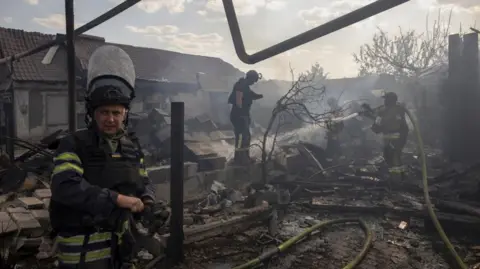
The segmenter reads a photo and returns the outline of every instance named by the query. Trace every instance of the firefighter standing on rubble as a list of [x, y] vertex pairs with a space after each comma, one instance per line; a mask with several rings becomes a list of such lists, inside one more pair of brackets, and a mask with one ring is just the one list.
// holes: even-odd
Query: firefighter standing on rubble
[[263, 94], [257, 94], [250, 89], [250, 86], [257, 82], [261, 78], [261, 74], [260, 74], [254, 70], [249, 70], [244, 78], [240, 78], [235, 84], [227, 102], [232, 105], [230, 116], [230, 119], [234, 129], [235, 137], [235, 149], [234, 162], [240, 164], [247, 164], [250, 162], [250, 158], [249, 154], [251, 134], [250, 133], [250, 125], [251, 121], [250, 114], [250, 109], [253, 101], [263, 98]]
[[[341, 154], [341, 146], [339, 138], [340, 134], [344, 127], [344, 123], [341, 121], [335, 122], [327, 119], [326, 123], [326, 127], [327, 131], [326, 136], [327, 142], [326, 151], [327, 157], [327, 161], [337, 161]], [[341, 108], [338, 104], [338, 101], [334, 98], [330, 98], [326, 101], [329, 107], [333, 118], [337, 118], [342, 116]]]
[[88, 82], [86, 95], [87, 129], [81, 130], [62, 138], [58, 147], [51, 179], [52, 200], [50, 206], [50, 216], [52, 227], [57, 235], [59, 268], [110, 269], [133, 269], [134, 238], [132, 232], [135, 226], [134, 220], [141, 219], [148, 223], [153, 223], [154, 188], [146, 173], [140, 148], [134, 136], [126, 132], [130, 102], [134, 97], [135, 72], [132, 61], [126, 52], [115, 46], [102, 46], [95, 51], [89, 60], [88, 71]]
[[383, 136], [384, 143], [383, 156], [385, 161], [389, 168], [389, 172], [393, 174], [398, 174], [404, 177], [404, 169], [401, 161], [402, 151], [406, 143], [409, 130], [406, 118], [406, 110], [404, 106], [398, 103], [398, 96], [393, 92], [387, 92], [384, 96], [384, 105], [374, 110], [370, 109], [367, 104], [362, 106], [368, 111], [364, 115], [368, 116], [373, 119], [375, 119], [375, 122], [371, 128], [373, 132], [379, 134], [380, 132]]

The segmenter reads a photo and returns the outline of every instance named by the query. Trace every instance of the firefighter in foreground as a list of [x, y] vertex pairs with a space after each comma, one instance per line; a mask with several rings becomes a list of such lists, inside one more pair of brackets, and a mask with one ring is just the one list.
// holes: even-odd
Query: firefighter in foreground
[[396, 94], [392, 92], [387, 92], [384, 96], [384, 105], [374, 110], [373, 110], [367, 105], [362, 105], [366, 112], [365, 115], [375, 120], [375, 122], [372, 127], [372, 131], [377, 134], [382, 133], [384, 142], [383, 155], [384, 159], [389, 168], [389, 172], [393, 174], [398, 174], [404, 177], [404, 169], [401, 161], [402, 151], [406, 143], [409, 130], [406, 119], [406, 114], [405, 107], [398, 103], [398, 98]]
[[260, 74], [254, 70], [249, 70], [244, 78], [240, 78], [235, 84], [227, 102], [232, 105], [230, 116], [230, 119], [234, 129], [235, 137], [235, 152], [234, 159], [235, 163], [244, 165], [250, 163], [250, 158], [249, 153], [251, 136], [250, 131], [251, 118], [250, 117], [250, 111], [253, 101], [263, 98], [263, 94], [257, 94], [250, 89], [250, 86], [257, 82], [261, 78], [261, 74]]
[[[341, 145], [339, 137], [344, 127], [344, 122], [340, 121], [335, 122], [327, 119], [326, 123], [327, 133], [326, 132], [327, 145], [326, 147], [327, 161], [332, 162], [337, 162], [341, 154]], [[330, 113], [332, 113], [332, 118], [337, 118], [342, 116], [341, 108], [338, 104], [338, 101], [334, 98], [330, 98], [326, 101], [330, 109]]]
[[110, 269], [132, 269], [133, 248], [135, 244], [132, 232], [136, 219], [141, 219], [148, 223], [153, 223], [154, 188], [146, 173], [140, 148], [134, 136], [126, 132], [130, 102], [134, 97], [135, 72], [130, 57], [121, 49], [115, 46], [104, 46], [97, 49], [90, 58], [88, 68], [88, 82], [86, 95], [87, 129], [80, 130], [63, 138], [60, 142], [54, 164], [51, 182], [52, 198], [50, 206], [50, 216], [52, 227], [57, 235], [59, 268]]

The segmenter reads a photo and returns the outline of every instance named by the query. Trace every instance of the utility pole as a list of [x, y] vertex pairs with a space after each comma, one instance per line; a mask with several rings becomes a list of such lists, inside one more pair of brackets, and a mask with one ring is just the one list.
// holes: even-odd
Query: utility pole
[[183, 226], [183, 208], [184, 186], [184, 106], [184, 102], [171, 102], [171, 159], [170, 198], [171, 209], [170, 230], [170, 235], [167, 242], [167, 258], [169, 266], [174, 266], [179, 264], [184, 261], [183, 243], [184, 239]]
[[67, 57], [68, 79], [68, 122], [69, 132], [72, 133], [76, 131], [76, 122], [77, 118], [76, 111], [76, 101], [77, 97], [76, 90], [76, 72], [75, 61], [76, 57], [75, 52], [74, 15], [74, 0], [65, 0], [65, 8], [66, 28], [67, 50]]

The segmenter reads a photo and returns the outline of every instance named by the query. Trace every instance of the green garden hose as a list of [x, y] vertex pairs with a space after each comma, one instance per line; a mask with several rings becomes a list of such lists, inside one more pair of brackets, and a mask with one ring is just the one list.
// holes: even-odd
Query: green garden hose
[[359, 219], [345, 218], [340, 219], [325, 221], [319, 223], [305, 230], [301, 233], [295, 236], [284, 242], [280, 245], [265, 252], [256, 258], [249, 261], [243, 264], [233, 268], [234, 269], [243, 269], [252, 268], [271, 258], [272, 257], [277, 254], [286, 251], [290, 247], [313, 232], [322, 228], [329, 225], [336, 224], [346, 223], [350, 223], [354, 222], [359, 223], [365, 234], [366, 235], [365, 242], [362, 249], [358, 255], [351, 262], [346, 265], [343, 269], [352, 269], [361, 262], [366, 255], [372, 243], [372, 233], [364, 221]]
[[430, 199], [429, 192], [427, 172], [426, 159], [425, 155], [423, 142], [418, 125], [418, 124], [409, 110], [405, 109], [406, 113], [413, 125], [416, 137], [419, 150], [422, 169], [422, 176], [424, 197], [427, 207], [429, 215], [436, 229], [442, 240], [445, 244], [458, 265], [462, 269], [468, 269], [468, 267], [463, 261], [454, 248], [444, 231], [436, 215], [432, 204]]

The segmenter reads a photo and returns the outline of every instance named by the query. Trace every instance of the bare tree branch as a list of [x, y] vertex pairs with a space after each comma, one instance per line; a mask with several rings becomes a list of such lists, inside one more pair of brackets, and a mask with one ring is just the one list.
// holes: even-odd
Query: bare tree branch
[[426, 32], [419, 34], [413, 30], [403, 31], [400, 27], [398, 35], [392, 37], [385, 31], [379, 28], [377, 33], [373, 37], [372, 43], [362, 45], [358, 54], [353, 55], [355, 62], [360, 65], [359, 71], [359, 75], [378, 74], [389, 74], [401, 79], [411, 77], [417, 77], [426, 71], [442, 63], [446, 62], [448, 54], [448, 37], [450, 29], [452, 11], [451, 10], [447, 21], [442, 20], [440, 10], [438, 16], [431, 29], [428, 23], [428, 15], [426, 25]]
[[[274, 108], [273, 108], [271, 116], [261, 142], [262, 156], [262, 176], [263, 182], [267, 183], [267, 165], [272, 159], [273, 153], [277, 142], [277, 138], [282, 128], [293, 120], [299, 120], [309, 124], [315, 124], [323, 122], [329, 117], [330, 112], [322, 113], [314, 112], [312, 108], [319, 104], [324, 98], [326, 90], [322, 84], [327, 76], [322, 67], [317, 62], [308, 71], [301, 73], [296, 77], [293, 70], [290, 66], [292, 81], [290, 89], [284, 95], [278, 99]], [[273, 143], [267, 151], [267, 141], [270, 137]], [[275, 125], [276, 129], [272, 139], [270, 134]]]

